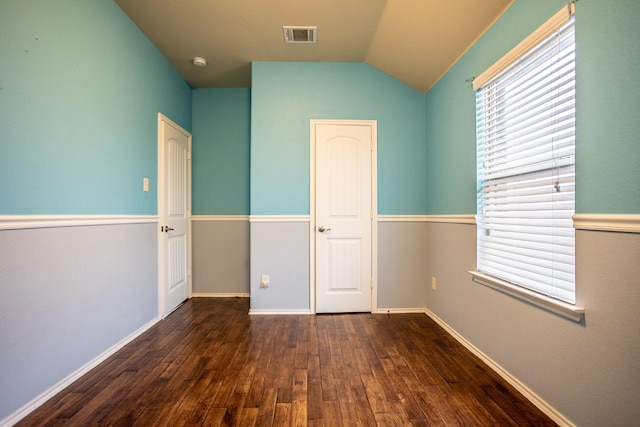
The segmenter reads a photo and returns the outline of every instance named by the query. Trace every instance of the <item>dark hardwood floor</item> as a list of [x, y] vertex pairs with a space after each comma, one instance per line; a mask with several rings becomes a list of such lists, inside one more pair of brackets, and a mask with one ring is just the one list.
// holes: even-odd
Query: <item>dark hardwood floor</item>
[[362, 314], [267, 316], [248, 316], [249, 298], [197, 298], [189, 301], [168, 317], [61, 392], [20, 422], [19, 426], [65, 425], [72, 426], [103, 425], [126, 426], [211, 426], [226, 425], [249, 426], [438, 426], [549, 426], [553, 422], [424, 314]]

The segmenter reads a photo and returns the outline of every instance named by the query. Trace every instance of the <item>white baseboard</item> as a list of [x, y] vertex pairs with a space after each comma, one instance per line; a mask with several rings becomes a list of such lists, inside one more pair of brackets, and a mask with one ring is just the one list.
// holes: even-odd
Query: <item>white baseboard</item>
[[561, 426], [572, 427], [576, 427], [573, 423], [524, 384], [467, 340], [455, 330], [427, 308], [424, 312], [444, 329], [466, 348], [479, 358], [505, 380], [520, 392], [520, 393], [554, 421]]
[[246, 298], [250, 297], [250, 293], [193, 293], [191, 297], [198, 298]]
[[424, 307], [420, 308], [379, 308], [371, 313], [378, 314], [412, 314], [419, 313], [421, 314], [425, 312], [425, 308]]
[[52, 397], [97, 366], [115, 353], [127, 344], [145, 332], [157, 323], [161, 319], [157, 317], [144, 325], [75, 371], [27, 403], [4, 419], [0, 421], [0, 427], [9, 427], [14, 425], [43, 404]]
[[277, 309], [249, 309], [249, 315], [310, 315], [315, 314], [311, 310], [307, 309], [291, 309], [287, 310]]

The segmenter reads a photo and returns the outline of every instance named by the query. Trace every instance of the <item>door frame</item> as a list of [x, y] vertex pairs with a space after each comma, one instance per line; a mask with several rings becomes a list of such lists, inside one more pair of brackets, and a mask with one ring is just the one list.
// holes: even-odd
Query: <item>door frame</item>
[[171, 125], [187, 136], [188, 142], [187, 165], [187, 269], [188, 291], [188, 299], [192, 298], [192, 184], [192, 162], [191, 158], [192, 148], [192, 134], [161, 113], [158, 113], [158, 131], [157, 154], [158, 160], [157, 169], [158, 182], [157, 191], [157, 199], [158, 203], [157, 208], [158, 219], [157, 230], [158, 262], [158, 316], [163, 319], [172, 312], [165, 313], [165, 266], [163, 262], [164, 258], [166, 242], [164, 235], [160, 230], [161, 223], [164, 219], [162, 215], [165, 199], [165, 192], [166, 178], [164, 174], [165, 159], [163, 143], [164, 142], [163, 121]]
[[371, 207], [372, 211], [371, 232], [371, 313], [377, 312], [377, 230], [378, 216], [377, 209], [378, 205], [377, 200], [377, 120], [354, 120], [332, 119], [310, 119], [310, 126], [310, 196], [309, 251], [309, 305], [311, 313], [316, 314], [316, 224], [316, 132], [316, 125], [366, 125], [371, 127], [372, 144], [371, 161]]

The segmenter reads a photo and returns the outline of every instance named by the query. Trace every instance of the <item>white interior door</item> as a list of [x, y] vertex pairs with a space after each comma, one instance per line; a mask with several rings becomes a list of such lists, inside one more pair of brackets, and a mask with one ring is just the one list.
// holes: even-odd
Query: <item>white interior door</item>
[[372, 291], [373, 283], [372, 264], [373, 184], [374, 128], [371, 122], [326, 123], [316, 123], [312, 125], [315, 131], [315, 166], [315, 235], [316, 313], [337, 312], [370, 312], [372, 308]]
[[164, 317], [173, 311], [183, 302], [190, 297], [191, 291], [190, 246], [190, 169], [191, 135], [164, 116], [159, 115], [159, 187], [158, 191], [160, 236], [159, 241], [159, 247], [160, 315]]

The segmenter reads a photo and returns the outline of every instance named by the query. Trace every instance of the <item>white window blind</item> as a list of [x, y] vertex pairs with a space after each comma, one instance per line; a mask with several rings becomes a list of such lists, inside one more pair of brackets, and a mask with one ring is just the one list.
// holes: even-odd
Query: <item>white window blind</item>
[[490, 75], [483, 75], [476, 94], [478, 181], [478, 251], [477, 268], [480, 272], [568, 303], [575, 304], [575, 257], [573, 224], [575, 184], [575, 47], [572, 4], [558, 14], [504, 58], [487, 71]]

